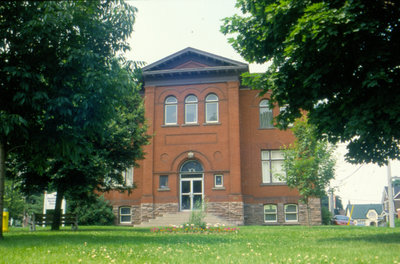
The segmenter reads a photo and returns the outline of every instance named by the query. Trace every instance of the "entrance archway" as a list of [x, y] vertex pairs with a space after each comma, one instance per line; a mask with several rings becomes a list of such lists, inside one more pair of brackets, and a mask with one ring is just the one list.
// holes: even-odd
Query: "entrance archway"
[[189, 211], [201, 208], [204, 192], [204, 187], [203, 180], [204, 170], [202, 164], [195, 160], [189, 160], [182, 165], [180, 169], [180, 211]]

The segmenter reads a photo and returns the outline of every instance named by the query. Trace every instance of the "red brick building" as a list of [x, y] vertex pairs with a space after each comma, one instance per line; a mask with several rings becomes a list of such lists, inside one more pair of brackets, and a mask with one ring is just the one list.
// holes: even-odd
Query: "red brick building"
[[[268, 94], [260, 98], [257, 92], [240, 85], [240, 75], [248, 70], [248, 65], [243, 63], [191, 48], [187, 48], [143, 68], [144, 82], [145, 112], [149, 128], [148, 133], [152, 135], [151, 143], [145, 147], [146, 157], [140, 163], [140, 167], [126, 173], [126, 177], [136, 183], [137, 188], [129, 195], [116, 192], [110, 192], [104, 195], [113, 205], [118, 224], [139, 224], [164, 214], [195, 209], [204, 198], [207, 202], [207, 212], [220, 217], [234, 224], [307, 224], [307, 215], [305, 205], [299, 203], [298, 192], [287, 187], [278, 177], [283, 173], [280, 167], [282, 163], [281, 147], [294, 141], [291, 131], [281, 131], [273, 127], [272, 117], [279, 113], [279, 107], [268, 109]], [[319, 199], [311, 203], [313, 224], [320, 224], [321, 220]]]

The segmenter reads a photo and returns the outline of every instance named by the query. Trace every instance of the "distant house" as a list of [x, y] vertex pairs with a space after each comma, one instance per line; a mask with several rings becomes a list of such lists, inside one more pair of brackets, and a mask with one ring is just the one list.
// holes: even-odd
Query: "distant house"
[[385, 213], [383, 209], [383, 205], [381, 204], [348, 204], [346, 208], [346, 216], [352, 217], [350, 218], [354, 220], [355, 225], [368, 226], [380, 226], [384, 224], [384, 217]]
[[[395, 212], [397, 212], [397, 217], [400, 218], [400, 186], [395, 186], [393, 189], [393, 195]], [[383, 192], [382, 201], [384, 207], [384, 211], [387, 212], [389, 211], [388, 192], [388, 187], [385, 187]]]

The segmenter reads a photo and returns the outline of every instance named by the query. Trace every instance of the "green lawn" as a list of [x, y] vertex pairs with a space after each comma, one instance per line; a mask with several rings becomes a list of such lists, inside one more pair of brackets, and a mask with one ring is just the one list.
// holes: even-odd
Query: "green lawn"
[[47, 229], [40, 229], [34, 232], [19, 228], [12, 228], [10, 232], [4, 234], [4, 240], [0, 241], [0, 263], [175, 263], [303, 263], [400, 263], [400, 229], [365, 227], [331, 227], [327, 226], [315, 227], [259, 227], [253, 226], [241, 227], [238, 234], [163, 234], [150, 232], [150, 228], [108, 227], [82, 227], [76, 232], [66, 228], [58, 232], [52, 232]]

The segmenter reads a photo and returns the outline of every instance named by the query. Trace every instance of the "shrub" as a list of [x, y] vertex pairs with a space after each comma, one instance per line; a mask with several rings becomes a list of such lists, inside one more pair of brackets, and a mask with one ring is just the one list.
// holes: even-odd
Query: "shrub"
[[114, 220], [114, 215], [112, 210], [112, 206], [105, 200], [103, 196], [93, 196], [88, 199], [82, 200], [70, 201], [69, 206], [69, 211], [76, 214], [78, 218], [79, 225], [112, 225]]
[[328, 209], [329, 208], [323, 207], [321, 208], [322, 224], [325, 225], [329, 225], [331, 222], [332, 215]]

